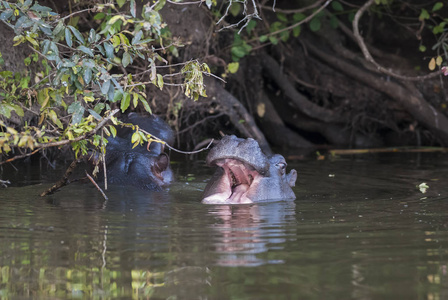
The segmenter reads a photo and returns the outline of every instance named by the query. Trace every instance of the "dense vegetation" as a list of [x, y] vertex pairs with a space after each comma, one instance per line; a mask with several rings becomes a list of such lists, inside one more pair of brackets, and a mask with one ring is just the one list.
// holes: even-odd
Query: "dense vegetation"
[[[180, 145], [192, 148], [208, 137], [219, 136], [219, 132], [255, 137], [268, 152], [270, 144], [295, 148], [324, 144], [348, 147], [376, 147], [386, 145], [445, 145], [448, 141], [448, 126], [444, 70], [447, 54], [446, 6], [440, 1], [400, 1], [396, 0], [342, 1], [211, 1], [186, 2], [165, 0], [151, 1], [128, 0], [83, 2], [78, 0], [59, 1], [1, 0], [0, 5], [3, 39], [0, 48], [0, 150], [4, 163], [7, 157], [23, 157], [50, 148], [67, 150], [68, 144], [76, 156], [87, 153], [88, 148], [104, 154], [107, 136], [115, 134], [116, 116], [130, 110], [153, 112], [164, 115], [170, 124], [177, 129]], [[151, 141], [151, 136], [136, 130], [133, 140], [135, 144]]]

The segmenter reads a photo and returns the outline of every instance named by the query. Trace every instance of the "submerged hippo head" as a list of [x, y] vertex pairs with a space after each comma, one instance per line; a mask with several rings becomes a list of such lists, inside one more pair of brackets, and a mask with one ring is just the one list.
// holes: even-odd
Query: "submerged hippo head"
[[218, 169], [206, 187], [204, 193], [204, 198], [201, 203], [210, 204], [228, 204], [251, 203], [269, 200], [295, 199], [295, 195], [291, 188], [294, 186], [297, 176], [297, 172], [293, 169], [288, 175], [286, 172], [286, 162], [283, 156], [276, 154], [268, 158], [261, 150], [257, 142], [251, 138], [247, 139], [238, 138], [233, 136], [226, 136], [210, 151], [207, 157], [207, 164], [210, 166], [218, 166]]
[[[108, 183], [116, 185], [125, 186], [129, 185], [149, 190], [161, 190], [163, 186], [170, 184], [173, 180], [173, 174], [170, 165], [169, 156], [164, 151], [164, 144], [155, 142], [149, 144], [134, 146], [132, 140], [134, 130], [128, 127], [118, 127], [116, 137], [109, 137], [105, 157]], [[144, 115], [133, 113], [122, 117], [123, 123], [131, 123], [138, 126], [148, 132], [166, 141], [167, 144], [173, 144], [174, 140], [174, 132], [162, 119], [152, 115]]]

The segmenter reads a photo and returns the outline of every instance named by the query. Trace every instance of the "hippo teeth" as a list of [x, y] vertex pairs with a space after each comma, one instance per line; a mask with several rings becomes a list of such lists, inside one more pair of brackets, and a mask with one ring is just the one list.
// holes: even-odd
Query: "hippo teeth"
[[229, 175], [231, 179], [232, 186], [232, 190], [233, 188], [242, 184], [245, 184], [249, 186], [252, 184], [254, 178], [252, 174], [248, 173], [247, 168], [243, 167], [245, 166], [241, 164], [238, 165], [234, 165], [233, 167], [229, 167]]
[[254, 182], [260, 174], [252, 165], [240, 160], [231, 158], [224, 158], [216, 161], [216, 165], [220, 167], [224, 170], [222, 177], [221, 183], [216, 193], [210, 195], [203, 199], [203, 203], [232, 203], [236, 204], [241, 203], [254, 203], [247, 195], [250, 191]]

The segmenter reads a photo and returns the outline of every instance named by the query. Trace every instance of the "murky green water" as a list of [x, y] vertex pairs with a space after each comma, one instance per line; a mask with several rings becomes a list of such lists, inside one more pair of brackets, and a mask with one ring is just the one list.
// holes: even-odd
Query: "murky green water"
[[[113, 299], [317, 299], [448, 299], [448, 183], [448, 155], [436, 154], [393, 154], [318, 161], [312, 159], [288, 163], [300, 172], [296, 188], [297, 201], [234, 206], [209, 206], [200, 204], [201, 192], [211, 171], [202, 164], [177, 164], [173, 166], [180, 180], [165, 193], [154, 193], [114, 187], [108, 192], [109, 201], [105, 201], [89, 183], [74, 183], [54, 195], [44, 198], [38, 196], [60, 172], [50, 171], [42, 178], [34, 168], [7, 174], [3, 172], [2, 179], [13, 179], [16, 185], [33, 184], [25, 187], [11, 187], [0, 190], [0, 299]], [[424, 195], [415, 187], [424, 181], [430, 186]]]

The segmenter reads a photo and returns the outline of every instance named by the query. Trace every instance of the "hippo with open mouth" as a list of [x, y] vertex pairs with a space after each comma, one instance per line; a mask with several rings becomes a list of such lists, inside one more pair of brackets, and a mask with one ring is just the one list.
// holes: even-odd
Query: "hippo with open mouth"
[[297, 174], [296, 170], [292, 169], [288, 175], [286, 172], [286, 162], [283, 156], [276, 154], [268, 157], [264, 154], [255, 140], [250, 138], [246, 139], [238, 138], [234, 135], [230, 136], [226, 136], [217, 143], [212, 149], [207, 156], [206, 161], [209, 166], [217, 166], [219, 167], [206, 187], [204, 193], [204, 197], [201, 203], [210, 204], [236, 204], [253, 203], [267, 201], [272, 201], [296, 198], [292, 188], [295, 184], [297, 178]]

